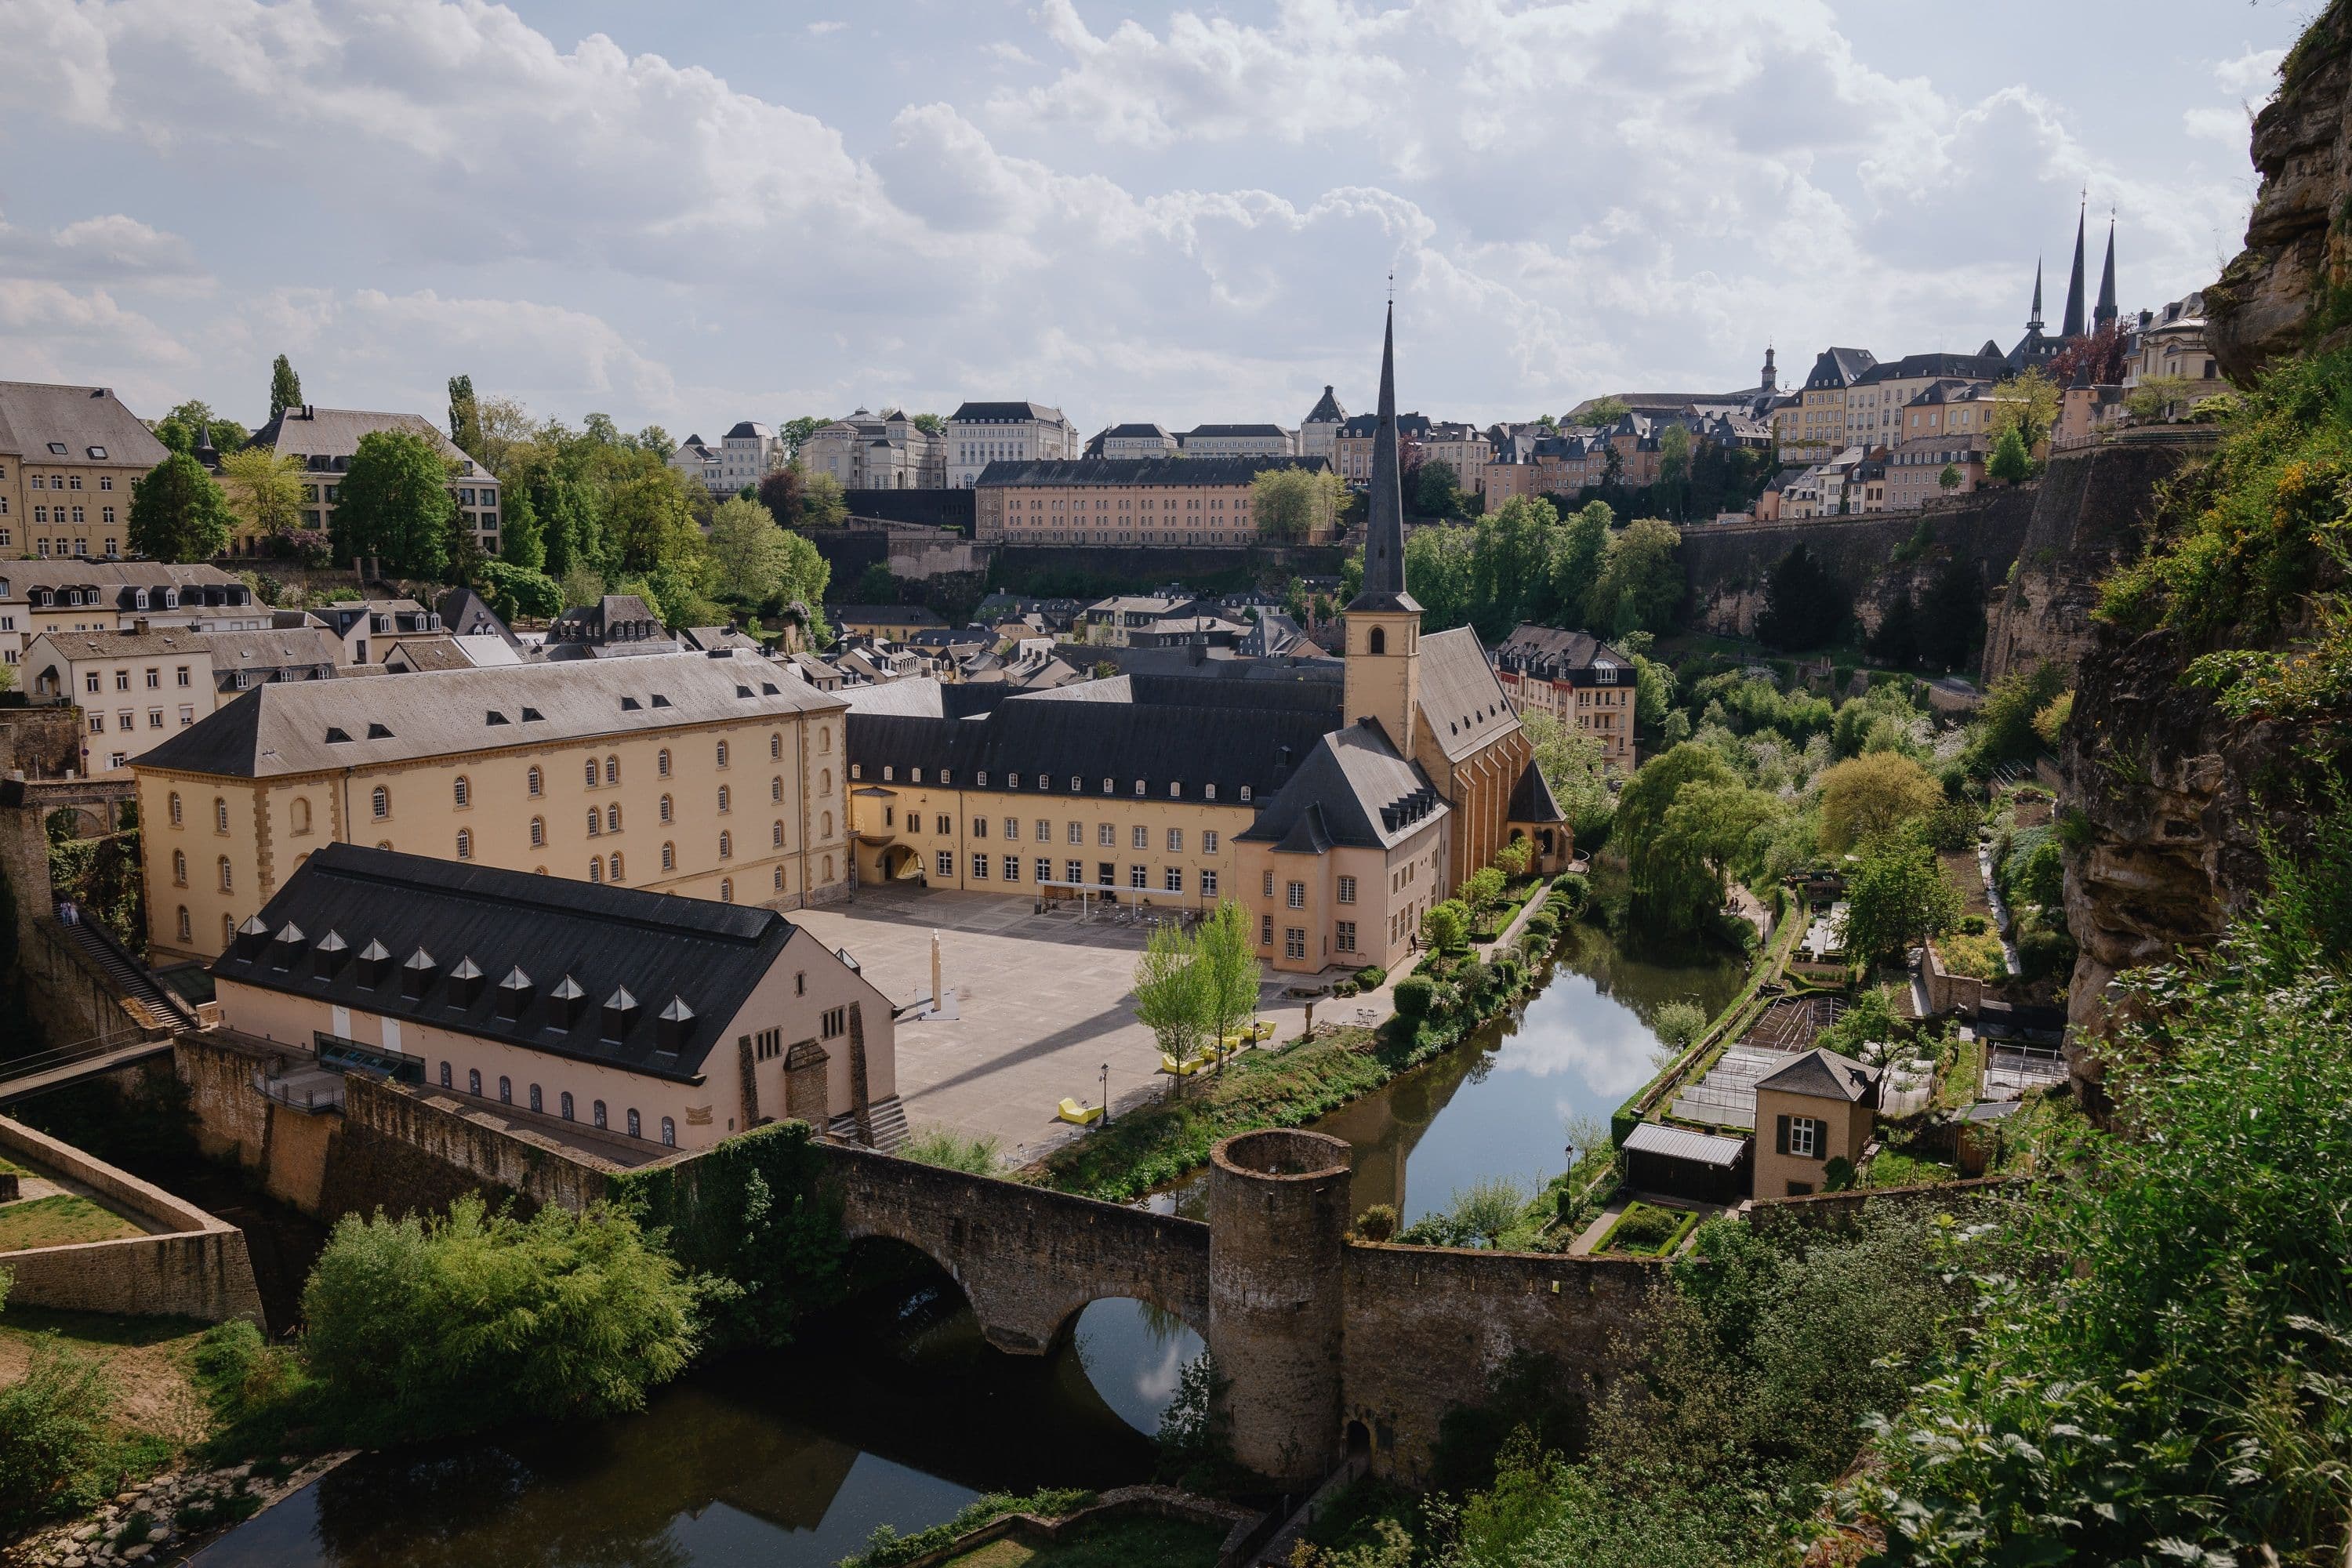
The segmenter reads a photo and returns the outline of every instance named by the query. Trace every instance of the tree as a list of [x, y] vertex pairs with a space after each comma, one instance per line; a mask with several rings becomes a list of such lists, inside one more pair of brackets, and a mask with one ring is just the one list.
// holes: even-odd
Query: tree
[[1572, 419], [1570, 423], [1580, 423], [1588, 427], [1604, 427], [1614, 423], [1630, 412], [1629, 406], [1620, 398], [1612, 395], [1594, 400], [1582, 410], [1580, 421]]
[[1497, 641], [1521, 622], [1547, 620], [1555, 607], [1552, 570], [1558, 515], [1550, 502], [1538, 498], [1515, 498], [1496, 511], [1479, 519], [1473, 530], [1471, 569], [1475, 606], [1472, 618], [1485, 641]]
[[1872, 841], [1932, 812], [1943, 799], [1941, 788], [1922, 765], [1897, 752], [1883, 751], [1863, 754], [1833, 764], [1820, 775], [1822, 848], [1833, 854]]
[[710, 592], [719, 596], [755, 606], [774, 595], [781, 584], [786, 559], [786, 536], [767, 509], [757, 502], [732, 497], [717, 507], [707, 540], [710, 568]]
[[448, 379], [448, 420], [452, 442], [469, 456], [486, 464], [479, 407], [469, 374], [460, 374]]
[[1191, 1058], [1212, 1038], [1207, 985], [1209, 977], [1194, 938], [1170, 925], [1153, 931], [1133, 973], [1137, 1018], [1151, 1032], [1162, 1053], [1180, 1063]]
[[[788, 462], [796, 460], [798, 453], [808, 439], [826, 422], [814, 416], [803, 416], [786, 420], [780, 428], [780, 434], [783, 441]], [[782, 511], [777, 511], [778, 518], [782, 519], [787, 515]]]
[[2055, 664], [2042, 661], [2030, 670], [2013, 669], [1994, 683], [1975, 719], [1969, 754], [1971, 766], [1981, 773], [2001, 763], [2032, 757], [2042, 743], [2033, 726], [2033, 719], [2064, 690], [2065, 672]]
[[482, 563], [474, 580], [495, 612], [510, 623], [520, 617], [551, 619], [565, 608], [560, 585], [542, 573], [500, 560]]
[[637, 449], [648, 453], [666, 465], [677, 449], [677, 444], [663, 426], [650, 423], [642, 428], [633, 439]]
[[1877, 625], [1864, 639], [1864, 647], [1872, 658], [1885, 664], [1900, 667], [1911, 665], [1918, 657], [1918, 617], [1915, 603], [1907, 591], [1899, 593], [1887, 604]]
[[1768, 574], [1764, 605], [1754, 626], [1757, 637], [1769, 647], [1784, 651], [1815, 648], [1835, 640], [1851, 610], [1844, 586], [1802, 542], [1782, 557]]
[[1423, 606], [1423, 628], [1428, 633], [1470, 625], [1476, 596], [1473, 571], [1475, 542], [1469, 530], [1440, 527], [1416, 528], [1405, 541], [1404, 562], [1406, 579], [1413, 597]]
[[771, 471], [761, 478], [757, 487], [756, 499], [780, 524], [789, 526], [799, 517], [803, 498], [803, 470], [795, 464], [788, 463], [783, 467]]
[[1686, 935], [1697, 931], [1721, 903], [1722, 885], [1697, 843], [1684, 833], [1669, 831], [1668, 817], [1681, 792], [1695, 785], [1738, 786], [1741, 782], [1713, 748], [1685, 742], [1643, 764], [1620, 792], [1612, 834], [1628, 861], [1633, 889], [1633, 906], [1645, 923], [1668, 935]]
[[383, 430], [362, 436], [340, 486], [340, 497], [329, 526], [335, 559], [341, 563], [367, 557], [379, 557], [390, 571], [404, 575], [439, 579], [449, 563], [450, 533], [457, 512], [448, 489], [448, 468], [438, 449], [424, 437], [407, 430]]
[[2063, 730], [2072, 714], [2074, 694], [2070, 690], [2062, 693], [2035, 712], [2032, 721], [2032, 728], [2044, 746], [2054, 752], [2058, 749]]
[[269, 419], [275, 422], [287, 408], [300, 405], [303, 402], [300, 381], [285, 354], [278, 354], [273, 363], [268, 397]]
[[808, 607], [811, 618], [808, 625], [811, 635], [820, 643], [831, 641], [831, 634], [820, 613], [829, 589], [831, 564], [809, 539], [788, 531], [782, 533], [783, 557], [774, 596], [782, 605], [797, 602]]
[[303, 458], [291, 454], [280, 455], [268, 447], [251, 447], [226, 453], [220, 460], [220, 477], [227, 501], [247, 533], [263, 537], [282, 537], [299, 526], [305, 494]]
[[1328, 469], [1311, 471], [1297, 468], [1271, 468], [1257, 472], [1251, 484], [1250, 510], [1258, 535], [1280, 542], [1298, 542], [1330, 532], [1346, 486], [1337, 474]]
[[591, 566], [580, 564], [566, 572], [559, 581], [560, 595], [565, 609], [594, 605], [606, 594], [607, 583], [603, 574]]
[[2126, 342], [2116, 321], [2100, 321], [2092, 331], [2068, 341], [2050, 363], [2049, 377], [2055, 386], [2074, 386], [2079, 376], [2093, 385], [2118, 385], [2123, 381], [2126, 361]]
[[2158, 375], [2142, 380], [2126, 395], [2126, 406], [2134, 418], [2143, 421], [2154, 421], [2170, 417], [2178, 405], [2183, 402], [2195, 383], [2179, 375]]
[[1991, 394], [1992, 405], [1988, 428], [1996, 440], [2004, 433], [2016, 431], [2029, 455], [2051, 434], [2059, 411], [2061, 395], [2058, 384], [2039, 368], [2032, 368], [1996, 386]]
[[1987, 466], [1988, 477], [2008, 483], [2021, 482], [2032, 477], [2032, 464], [2027, 445], [2018, 428], [2013, 426], [2000, 432], [1997, 437]]
[[843, 486], [829, 474], [819, 472], [803, 472], [801, 483], [802, 491], [799, 514], [793, 525], [803, 529], [836, 527], [846, 521], [848, 509]]
[[1552, 601], [1561, 614], [1570, 618], [1583, 615], [1598, 581], [1615, 517], [1608, 504], [1596, 499], [1569, 516], [1557, 532], [1551, 571]]
[[1685, 572], [1676, 557], [1681, 534], [1669, 523], [1658, 519], [1638, 519], [1609, 542], [1601, 570], [1588, 600], [1587, 626], [1597, 634], [1610, 636], [1634, 630], [1667, 630], [1685, 590]]
[[912, 416], [912, 424], [919, 429], [931, 436], [944, 437], [946, 431], [946, 422], [943, 416], [936, 413], [919, 413]]
[[1859, 868], [1847, 879], [1845, 940], [1848, 950], [1873, 961], [1899, 957], [1907, 947], [1949, 931], [1958, 921], [1963, 900], [1924, 844], [1905, 835], [1888, 835], [1864, 851]]
[[530, 488], [527, 485], [516, 485], [501, 492], [500, 559], [509, 564], [536, 573], [545, 565], [546, 548]]
[[131, 551], [158, 561], [178, 563], [205, 560], [222, 552], [228, 541], [236, 520], [218, 485], [193, 457], [174, 451], [133, 484], [126, 535]]
[[1916, 658], [1921, 665], [1940, 674], [1970, 668], [1985, 628], [1985, 591], [1980, 569], [1973, 558], [1955, 556], [1945, 563], [1921, 600], [1915, 635]]
[[1937, 482], [1940, 489], [1948, 493], [1958, 489], [1964, 481], [1964, 476], [1957, 465], [1948, 463], [1939, 473]]
[[1457, 895], [1475, 913], [1483, 914], [1493, 908], [1501, 899], [1507, 885], [1506, 874], [1498, 867], [1490, 866], [1479, 868], [1463, 882]]
[[1693, 444], [1689, 429], [1679, 423], [1670, 423], [1660, 432], [1660, 462], [1652, 493], [1660, 504], [1669, 509], [1677, 520], [1684, 518], [1690, 488]]
[[[1693, 782], [1678, 791], [1663, 821], [1662, 855], [1696, 858], [1712, 879], [1707, 904], [1691, 910], [1688, 929], [1696, 929], [1705, 913], [1722, 905], [1735, 865], [1754, 865], [1756, 858], [1748, 854], [1755, 834], [1782, 817], [1786, 809], [1774, 795], [1735, 781], [1709, 779]], [[1674, 875], [1685, 875], [1684, 868], [1675, 868]], [[1695, 894], [1697, 883], [1691, 881], [1688, 887]]]
[[1411, 493], [1415, 512], [1420, 516], [1443, 519], [1455, 516], [1461, 509], [1461, 496], [1458, 488], [1458, 474], [1452, 465], [1441, 459], [1427, 459], [1419, 467]]
[[175, 406], [153, 425], [154, 435], [169, 450], [193, 455], [200, 444], [198, 437], [208, 434], [215, 453], [231, 453], [242, 448], [250, 437], [247, 430], [239, 422], [216, 416], [206, 402], [191, 398]]
[[1196, 929], [1193, 939], [1196, 960], [1202, 970], [1202, 994], [1204, 1020], [1210, 1038], [1220, 1040], [1234, 1033], [1254, 1015], [1258, 1003], [1261, 976], [1249, 913], [1237, 902], [1227, 899]]
[[1442, 953], [1459, 951], [1467, 947], [1469, 942], [1470, 918], [1468, 910], [1458, 899], [1448, 899], [1433, 904], [1423, 916], [1422, 934], [1424, 944], [1433, 952]]
[[698, 565], [702, 543], [687, 492], [688, 479], [665, 466], [649, 464], [610, 487], [606, 516], [606, 564], [619, 573], [649, 572], [663, 564]]

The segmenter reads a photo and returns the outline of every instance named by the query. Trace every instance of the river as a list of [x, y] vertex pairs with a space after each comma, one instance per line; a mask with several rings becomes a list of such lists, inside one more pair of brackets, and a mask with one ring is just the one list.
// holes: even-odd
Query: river
[[[696, 1369], [632, 1417], [510, 1432], [356, 1459], [193, 1558], [205, 1568], [432, 1568], [475, 1563], [554, 1568], [683, 1568], [747, 1562], [817, 1568], [859, 1549], [877, 1524], [908, 1532], [944, 1520], [982, 1492], [1060, 1485], [1104, 1487], [1149, 1478], [1153, 1467], [1152, 1432], [1199, 1338], [1132, 1300], [1098, 1301], [1085, 1310], [1069, 1342], [1042, 1359], [990, 1351], [951, 1282], [919, 1275], [866, 1297], [783, 1352], [737, 1355]], [[1656, 1041], [1646, 1021], [1666, 1001], [1694, 1000], [1711, 1016], [1738, 992], [1744, 971], [1729, 955], [1679, 966], [1633, 960], [1596, 929], [1574, 924], [1562, 936], [1549, 980], [1533, 998], [1465, 1044], [1315, 1124], [1355, 1145], [1354, 1207], [1393, 1203], [1407, 1222], [1446, 1205], [1456, 1187], [1498, 1173], [1534, 1182], [1559, 1171], [1569, 1122], [1601, 1121], [1652, 1075]], [[1154, 1200], [1182, 1213], [1197, 1208], [1196, 1184]]]

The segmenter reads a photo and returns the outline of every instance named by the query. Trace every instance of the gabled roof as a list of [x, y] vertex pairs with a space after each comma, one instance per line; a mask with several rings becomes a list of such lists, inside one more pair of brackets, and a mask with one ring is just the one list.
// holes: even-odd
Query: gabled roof
[[1419, 704], [1422, 722], [1447, 759], [1457, 761], [1518, 727], [1518, 720], [1485, 656], [1474, 630], [1465, 626], [1420, 637]]
[[1451, 809], [1415, 764], [1400, 756], [1376, 722], [1359, 722], [1319, 737], [1239, 840], [1273, 843], [1278, 852], [1323, 853], [1335, 845], [1387, 849], [1419, 833], [1430, 820]]
[[347, 459], [355, 455], [362, 438], [372, 434], [395, 431], [422, 437], [445, 459], [463, 463], [469, 481], [478, 483], [491, 477], [456, 446], [439, 425], [416, 414], [326, 408], [311, 405], [290, 405], [252, 435], [247, 447], [266, 448], [283, 456]]
[[1303, 422], [1308, 424], [1342, 422], [1347, 416], [1341, 405], [1337, 402], [1332, 385], [1327, 384], [1320, 397]]
[[1565, 822], [1565, 816], [1536, 762], [1530, 757], [1515, 785], [1507, 810], [1507, 821], [1514, 823], [1549, 824]]
[[1523, 623], [1492, 650], [1496, 659], [1507, 668], [1557, 679], [1592, 669], [1598, 664], [1612, 664], [1622, 671], [1634, 669], [1630, 658], [1589, 633]]
[[950, 418], [952, 423], [979, 422], [1003, 423], [1037, 421], [1051, 423], [1063, 422], [1064, 416], [1059, 409], [1029, 402], [992, 402], [969, 401], [961, 405]]
[[[697, 1079], [714, 1044], [800, 928], [772, 910], [330, 842], [307, 858], [258, 915], [266, 940], [238, 940], [210, 966], [215, 981], [232, 981], [675, 1080]], [[562, 1023], [552, 996], [567, 979], [586, 993], [573, 1020]], [[691, 1015], [664, 1049], [660, 1016], [676, 1000]], [[510, 978], [525, 997], [518, 1018], [502, 1016], [501, 994]], [[374, 984], [360, 958], [373, 942], [390, 956]], [[345, 954], [320, 975], [317, 950], [331, 933]], [[412, 996], [409, 965], [422, 952], [423, 994]], [[625, 991], [633, 1006], [608, 1016], [604, 1004]], [[469, 984], [456, 973], [468, 961], [479, 976]]]
[[1877, 363], [1875, 356], [1867, 350], [1838, 347], [1822, 350], [1804, 384], [1806, 390], [1829, 390], [1848, 387], [1863, 374]]
[[1726, 1169], [1737, 1166], [1747, 1152], [1748, 1141], [1643, 1121], [1635, 1124], [1622, 1146], [1625, 1152], [1653, 1154]]
[[1874, 1092], [1881, 1070], [1831, 1050], [1817, 1047], [1798, 1056], [1787, 1065], [1758, 1081], [1756, 1089], [1815, 1098], [1839, 1100], [1851, 1103], [1867, 1101]]
[[[31, 462], [68, 461], [84, 465], [97, 463], [147, 469], [163, 461], [169, 453], [161, 441], [106, 387], [0, 381], [0, 453], [17, 455]], [[65, 449], [61, 454], [51, 449], [52, 442]]]

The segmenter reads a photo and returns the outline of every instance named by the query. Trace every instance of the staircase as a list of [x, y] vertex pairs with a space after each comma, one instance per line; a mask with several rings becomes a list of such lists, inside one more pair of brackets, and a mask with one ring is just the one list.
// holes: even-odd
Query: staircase
[[157, 982], [150, 971], [131, 958], [103, 928], [82, 919], [70, 923], [58, 922], [67, 942], [93, 963], [120, 994], [141, 1005], [160, 1026], [167, 1028], [194, 1027], [198, 1020], [187, 1003]]
[[867, 1118], [871, 1142], [860, 1136], [855, 1113], [845, 1113], [831, 1118], [825, 1130], [827, 1136], [845, 1142], [864, 1144], [882, 1152], [892, 1152], [908, 1142], [910, 1134], [901, 1103], [896, 1095], [870, 1105]]

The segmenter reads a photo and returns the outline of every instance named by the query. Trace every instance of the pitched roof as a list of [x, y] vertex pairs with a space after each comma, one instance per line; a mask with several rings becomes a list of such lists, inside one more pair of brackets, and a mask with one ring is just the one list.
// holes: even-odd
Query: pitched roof
[[184, 601], [189, 593], [201, 594], [204, 605], [251, 605], [251, 592], [240, 580], [208, 563], [182, 564], [142, 561], [118, 562], [64, 557], [0, 561], [0, 602], [29, 598], [37, 588], [59, 592], [71, 588], [95, 590], [100, 602], [132, 608], [136, 590], [178, 589]]
[[1633, 669], [1632, 659], [1589, 633], [1523, 623], [1492, 650], [1496, 658], [1506, 668], [1555, 678], [1592, 669], [1598, 664], [1612, 664], [1621, 669]]
[[236, 777], [277, 776], [538, 742], [551, 743], [729, 720], [748, 721], [844, 709], [841, 699], [791, 680], [751, 656], [698, 654], [435, 671], [402, 678], [398, 707], [387, 707], [383, 689], [346, 679], [259, 686], [142, 755], [134, 765]]
[[1514, 823], [1549, 824], [1565, 822], [1565, 815], [1536, 762], [1530, 757], [1514, 788], [1507, 810], [1507, 821]]
[[314, 626], [203, 633], [195, 639], [209, 647], [216, 673], [241, 668], [269, 668], [339, 664], [343, 655], [341, 641], [323, 627]]
[[310, 405], [290, 405], [252, 435], [247, 446], [309, 458], [347, 459], [355, 455], [363, 437], [394, 430], [425, 438], [445, 459], [464, 463], [467, 475], [476, 482], [490, 478], [471, 458], [457, 447], [439, 425], [416, 414], [325, 408]]
[[1303, 423], [1335, 423], [1344, 421], [1346, 417], [1344, 410], [1337, 401], [1331, 385], [1327, 384], [1320, 397]]
[[162, 442], [106, 387], [0, 381], [0, 453], [17, 455], [36, 464], [47, 461], [96, 462], [147, 469], [169, 455]]
[[1473, 629], [1465, 626], [1420, 637], [1419, 706], [1423, 723], [1449, 760], [1459, 760], [1519, 726], [1517, 718], [1487, 661]]
[[966, 401], [950, 416], [950, 422], [981, 422], [1003, 423], [1036, 420], [1051, 423], [1063, 422], [1064, 416], [1059, 409], [1025, 401], [1013, 402]]
[[1155, 423], [1139, 423], [1129, 422], [1108, 426], [1100, 435], [1105, 438], [1139, 439], [1170, 439], [1170, 434], [1164, 427]]
[[411, 672], [422, 672], [473, 668], [473, 664], [452, 637], [442, 634], [405, 639], [386, 658], [386, 664], [395, 658]]
[[1287, 438], [1288, 433], [1277, 425], [1269, 423], [1244, 424], [1202, 424], [1181, 434], [1180, 439], [1242, 437]]
[[1877, 363], [1875, 356], [1866, 350], [1851, 348], [1832, 347], [1822, 352], [1804, 384], [1807, 390], [1839, 389], [1849, 385]]
[[1875, 1089], [1881, 1070], [1831, 1050], [1817, 1047], [1798, 1056], [1787, 1065], [1757, 1081], [1757, 1089], [1816, 1098], [1841, 1100], [1850, 1103], [1866, 1101]]
[[729, 430], [723, 439], [756, 439], [772, 437], [773, 433], [771, 428], [758, 422], [747, 420], [738, 423]]
[[1402, 757], [1376, 723], [1360, 722], [1319, 736], [1249, 828], [1235, 837], [1241, 840], [1273, 843], [1279, 852], [1322, 853], [1336, 845], [1387, 849], [1417, 834], [1428, 821], [1451, 809], [1415, 764]]
[[434, 607], [445, 628], [456, 636], [495, 636], [510, 646], [520, 647], [520, 642], [507, 625], [472, 587], [461, 585], [447, 589], [435, 599]]
[[1621, 1146], [1627, 1152], [1647, 1153], [1722, 1168], [1736, 1166], [1748, 1151], [1747, 1139], [1710, 1134], [1645, 1121], [1636, 1123]]
[[1330, 464], [1322, 457], [1251, 456], [1020, 461], [1000, 459], [988, 464], [975, 481], [980, 489], [1007, 486], [1230, 486], [1249, 484], [1260, 471], [1297, 468], [1312, 472], [1327, 469]]
[[847, 621], [916, 626], [944, 626], [944, 619], [938, 613], [925, 607], [913, 605], [840, 604], [825, 605], [825, 616], [837, 626]]
[[[719, 1036], [799, 928], [776, 911], [330, 842], [308, 858], [258, 914], [261, 931], [235, 942], [210, 967], [216, 981], [233, 981], [675, 1080], [696, 1079]], [[568, 979], [584, 993], [573, 1021], [562, 1023], [553, 996]], [[503, 1017], [500, 1001], [510, 979], [525, 995], [519, 1018]], [[680, 1001], [689, 1016], [666, 1043], [660, 1015]], [[606, 1004], [617, 998], [632, 1005], [609, 1016]], [[362, 963], [363, 954], [383, 953], [380, 966]], [[331, 958], [320, 975], [322, 944]]]

